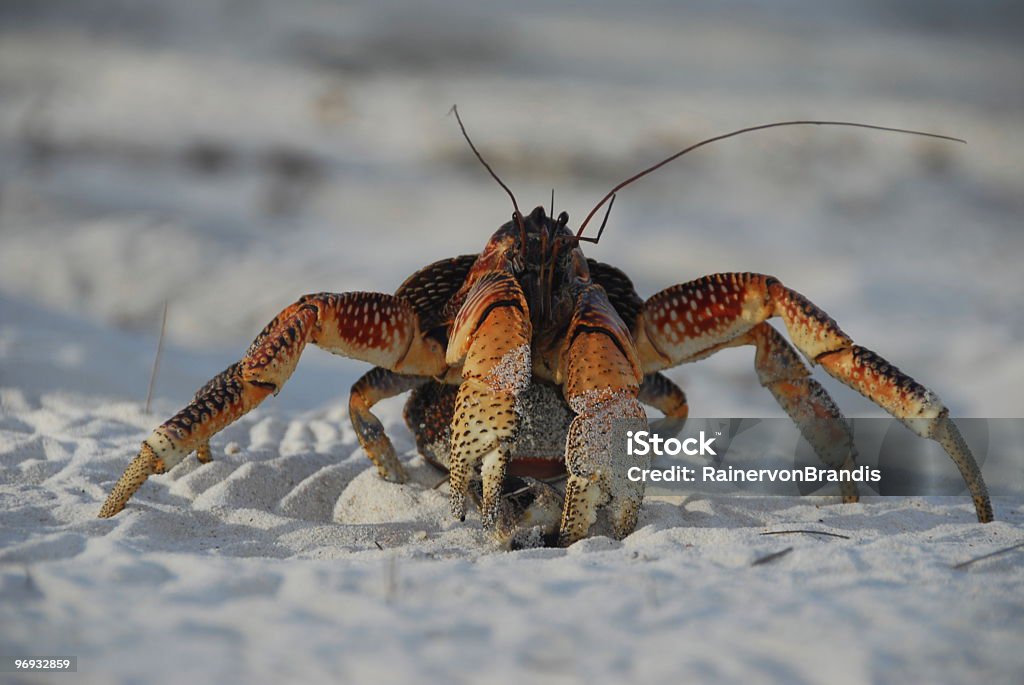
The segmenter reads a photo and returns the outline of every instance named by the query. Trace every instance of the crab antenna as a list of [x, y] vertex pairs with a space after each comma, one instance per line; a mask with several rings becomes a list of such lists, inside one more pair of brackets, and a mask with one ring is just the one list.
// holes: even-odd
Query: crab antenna
[[605, 215], [603, 219], [596, 238], [583, 237], [578, 234], [575, 237], [580, 241], [590, 242], [596, 244], [598, 243], [602, 235], [608, 221], [612, 207], [613, 207], [616, 197], [615, 193], [611, 197], [607, 207]]
[[520, 211], [515, 196], [509, 188], [499, 177], [477, 149], [467, 132], [457, 109], [457, 105], [453, 105], [449, 112], [454, 114], [463, 136], [467, 142], [475, 156], [486, 169], [490, 175], [505, 191], [511, 199], [514, 210], [514, 216], [519, 226], [521, 235], [521, 242], [525, 249], [526, 240], [525, 229], [521, 212]]
[[587, 225], [596, 212], [620, 190], [683, 155], [708, 144], [750, 132], [771, 128], [806, 125], [822, 125], [855, 127], [883, 131], [908, 134], [957, 142], [966, 144], [966, 140], [950, 136], [913, 130], [852, 122], [815, 120], [795, 120], [793, 121], [777, 122], [744, 128], [703, 140], [684, 149], [641, 171], [621, 182], [605, 195], [585, 218], [577, 232], [577, 238], [581, 237]]

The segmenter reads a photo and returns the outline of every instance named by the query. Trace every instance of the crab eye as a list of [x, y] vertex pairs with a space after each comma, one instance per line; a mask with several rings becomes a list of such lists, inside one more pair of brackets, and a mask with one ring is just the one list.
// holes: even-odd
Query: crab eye
[[566, 226], [569, 220], [569, 216], [567, 212], [562, 211], [557, 218], [557, 224], [560, 226]]

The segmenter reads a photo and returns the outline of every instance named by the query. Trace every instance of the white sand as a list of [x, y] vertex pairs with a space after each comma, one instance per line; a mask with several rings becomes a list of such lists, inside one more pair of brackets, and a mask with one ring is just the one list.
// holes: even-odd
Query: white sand
[[[656, 4], [635, 13], [604, 6], [586, 17], [548, 8], [431, 12], [306, 2], [295, 12], [268, 7], [241, 14], [199, 1], [144, 9], [115, 29], [92, 1], [73, 20], [14, 13], [0, 27], [0, 478], [0, 654], [76, 654], [79, 675], [21, 677], [13, 682], [385, 682], [1020, 683], [1024, 673], [1024, 555], [1019, 550], [956, 570], [952, 565], [1024, 541], [1024, 500], [998, 498], [995, 523], [980, 526], [966, 498], [877, 498], [845, 507], [820, 498], [647, 498], [637, 531], [621, 543], [599, 536], [567, 548], [503, 552], [481, 532], [477, 517], [452, 522], [440, 477], [417, 458], [397, 400], [379, 410], [414, 481], [401, 487], [379, 481], [358, 447], [344, 408], [347, 388], [366, 367], [311, 349], [282, 394], [219, 434], [208, 466], [191, 459], [146, 484], [123, 513], [108, 521], [94, 517], [108, 490], [150, 430], [181, 406], [198, 386], [237, 357], [264, 323], [302, 292], [393, 289], [414, 269], [434, 259], [476, 251], [511, 209], [468, 156], [445, 110], [457, 101], [471, 131], [527, 209], [546, 201], [551, 184], [575, 223], [607, 188], [644, 164], [701, 136], [782, 117], [831, 117], [942, 131], [970, 139], [967, 147], [839, 129], [767, 134], [705, 150], [620, 195], [605, 239], [586, 253], [626, 268], [644, 295], [710, 271], [753, 270], [773, 273], [829, 311], [850, 334], [937, 391], [957, 416], [1022, 416], [1023, 255], [1020, 52], [995, 20], [955, 13], [945, 30], [925, 30], [906, 17], [815, 10], [817, 3], [784, 3], [776, 15], [745, 2], [691, 16]], [[756, 382], [749, 351], [737, 350], [670, 374], [686, 388], [695, 415], [778, 416], [782, 413]], [[143, 405], [164, 300], [170, 300], [168, 339], [151, 413]], [[836, 383], [822, 379], [851, 416], [878, 415], [878, 409]], [[227, 156], [222, 171], [200, 172], [202, 150]], [[313, 166], [312, 176], [293, 176], [282, 149]], [[760, 535], [800, 527], [848, 536]], [[761, 566], [752, 562], [789, 548], [789, 553]]]

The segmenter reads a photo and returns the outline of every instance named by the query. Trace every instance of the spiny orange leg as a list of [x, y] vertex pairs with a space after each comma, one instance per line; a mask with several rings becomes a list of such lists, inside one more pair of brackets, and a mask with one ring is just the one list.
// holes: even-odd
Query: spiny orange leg
[[479, 468], [482, 481], [481, 518], [485, 527], [494, 529], [500, 519], [502, 485], [519, 423], [517, 399], [529, 385], [531, 374], [531, 325], [526, 302], [520, 287], [512, 275], [501, 271], [490, 271], [480, 277], [471, 288], [454, 322], [446, 360], [451, 367], [462, 363], [462, 381], [457, 395], [452, 425], [452, 451], [449, 465], [452, 514], [463, 521], [470, 485]]
[[270, 394], [278, 392], [291, 375], [307, 342], [311, 342], [333, 353], [363, 360], [401, 372], [420, 375], [440, 375], [445, 369], [441, 345], [421, 333], [416, 315], [406, 301], [394, 296], [376, 293], [321, 294], [304, 296], [274, 318], [256, 338], [241, 361], [229, 367], [205, 385], [185, 408], [158, 428], [144, 441], [139, 454], [118, 481], [99, 513], [100, 517], [107, 518], [121, 511], [131, 496], [151, 474], [166, 472], [194, 450], [201, 458], [209, 456], [209, 440], [216, 433], [255, 407]]
[[243, 380], [242, 375], [243, 361], [230, 366], [207, 383], [187, 406], [155, 430], [142, 444], [141, 450], [118, 481], [98, 514], [102, 518], [109, 518], [122, 510], [130, 498], [151, 474], [163, 474], [193, 451], [209, 460], [209, 438], [237, 418], [255, 407], [271, 392], [271, 388]]
[[748, 273], [722, 273], [671, 287], [651, 297], [645, 304], [643, 313], [638, 319], [634, 333], [645, 373], [702, 358], [772, 316], [781, 317], [794, 344], [812, 364], [820, 364], [831, 375], [875, 402], [919, 435], [939, 442], [956, 464], [971, 493], [979, 522], [990, 522], [993, 518], [992, 507], [977, 463], [939, 398], [870, 350], [854, 344], [830, 317], [800, 294], [787, 288], [771, 276]]
[[376, 467], [381, 478], [391, 482], [404, 483], [408, 478], [380, 421], [370, 410], [377, 402], [417, 388], [427, 382], [430, 378], [397, 374], [381, 367], [376, 367], [362, 376], [352, 387], [349, 402], [350, 418], [360, 444]]
[[649, 461], [642, 457], [632, 457], [637, 463], [626, 463], [625, 444], [618, 442], [628, 429], [643, 430], [646, 415], [637, 398], [642, 377], [638, 361], [625, 326], [599, 286], [589, 285], [582, 288], [576, 299], [576, 311], [568, 330], [559, 365], [566, 399], [576, 416], [570, 426], [566, 446], [566, 466], [568, 473], [559, 544], [568, 545], [584, 537], [597, 520], [599, 507], [607, 505], [613, 534], [621, 539], [634, 530], [643, 495], [643, 483], [629, 480], [626, 473], [631, 466], [647, 467]]

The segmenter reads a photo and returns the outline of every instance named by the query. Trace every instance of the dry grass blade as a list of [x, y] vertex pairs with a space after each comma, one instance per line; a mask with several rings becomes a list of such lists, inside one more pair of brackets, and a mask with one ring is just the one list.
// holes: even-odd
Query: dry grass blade
[[146, 397], [145, 410], [147, 414], [150, 412], [151, 401], [160, 362], [165, 334], [168, 308], [168, 302], [166, 299], [164, 302], [161, 327], [159, 336], [157, 349], [152, 370]]
[[795, 534], [809, 534], [833, 537], [844, 539], [850, 539], [850, 537], [845, 535], [822, 531], [806, 529], [796, 529], [792, 530], [788, 530], [764, 532], [760, 534], [761, 536]]
[[1021, 542], [1014, 545], [991, 552], [959, 563], [950, 568], [958, 570], [964, 568], [977, 562], [1005, 554], [1019, 549], [1024, 548], [1024, 542]]

